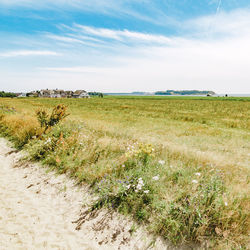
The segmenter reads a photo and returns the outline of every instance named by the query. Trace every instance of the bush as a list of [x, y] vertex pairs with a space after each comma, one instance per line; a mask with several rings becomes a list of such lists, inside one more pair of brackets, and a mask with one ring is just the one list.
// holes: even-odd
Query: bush
[[36, 111], [36, 115], [42, 129], [43, 128], [44, 128], [44, 132], [45, 134], [47, 130], [57, 124], [62, 120], [70, 114], [67, 114], [66, 112], [67, 108], [65, 105], [61, 104], [60, 104], [53, 108], [51, 115], [50, 115], [44, 110], [40, 110]]

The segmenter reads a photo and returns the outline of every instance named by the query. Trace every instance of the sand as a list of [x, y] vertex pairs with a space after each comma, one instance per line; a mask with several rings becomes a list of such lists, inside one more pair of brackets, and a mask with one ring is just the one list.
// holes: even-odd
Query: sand
[[118, 214], [104, 209], [92, 214], [86, 213], [91, 203], [95, 198], [90, 192], [87, 186], [79, 186], [71, 179], [65, 175], [56, 175], [55, 172], [48, 172], [48, 168], [40, 166], [36, 164], [20, 161], [24, 153], [13, 150], [5, 139], [0, 138], [0, 249], [30, 249], [126, 249], [173, 249], [164, 242], [159, 237], [154, 245], [150, 245], [154, 239], [146, 233], [142, 227], [138, 228], [135, 233], [131, 234], [132, 221]]

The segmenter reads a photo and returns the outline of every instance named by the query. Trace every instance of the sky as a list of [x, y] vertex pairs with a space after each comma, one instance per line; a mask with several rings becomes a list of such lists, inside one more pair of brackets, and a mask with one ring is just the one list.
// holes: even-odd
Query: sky
[[55, 88], [69, 90], [83, 89], [89, 91], [114, 92], [121, 92], [144, 91], [149, 92], [172, 89], [177, 90], [212, 90], [218, 93], [232, 93], [250, 94], [250, 0], [52, 0], [0, 0], [0, 90], [18, 92], [24, 92], [49, 88]]

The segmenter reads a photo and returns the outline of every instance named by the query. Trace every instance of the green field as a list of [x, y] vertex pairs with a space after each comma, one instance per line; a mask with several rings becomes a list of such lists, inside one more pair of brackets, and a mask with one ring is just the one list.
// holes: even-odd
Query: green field
[[[62, 173], [67, 172], [81, 183], [87, 183], [99, 194], [100, 200], [92, 206], [96, 208], [107, 206], [131, 216], [137, 221], [148, 226], [148, 230], [169, 239], [176, 244], [187, 242], [206, 242], [211, 247], [220, 249], [247, 248], [249, 227], [249, 208], [250, 124], [250, 98], [188, 97], [149, 97], [109, 96], [111, 97], [84, 99], [44, 99], [38, 98], [0, 99], [0, 128], [1, 134], [11, 139], [18, 148], [28, 150], [31, 160], [40, 161]], [[64, 121], [43, 133], [35, 114], [36, 110], [43, 109], [49, 111], [55, 106], [62, 103], [67, 106], [67, 110], [70, 114]]]

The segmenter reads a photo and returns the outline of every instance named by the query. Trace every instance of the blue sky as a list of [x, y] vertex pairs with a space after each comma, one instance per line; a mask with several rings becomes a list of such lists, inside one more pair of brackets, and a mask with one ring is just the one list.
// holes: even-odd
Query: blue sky
[[98, 0], [0, 0], [0, 89], [7, 91], [27, 91], [45, 88], [84, 89], [91, 91], [116, 92], [143, 91], [151, 91], [171, 89], [203, 89], [213, 90], [219, 93], [250, 93], [250, 75], [249, 71], [250, 59], [250, 0], [244, 0], [108, 0], [104, 1]]

